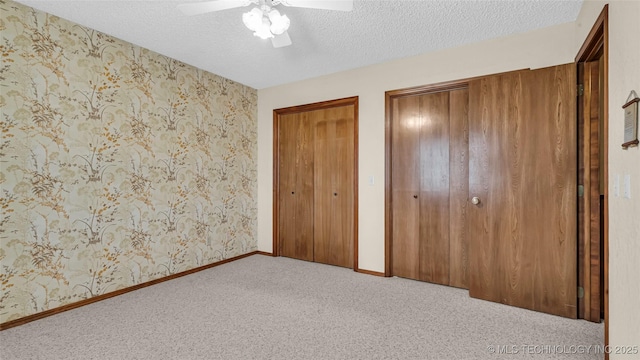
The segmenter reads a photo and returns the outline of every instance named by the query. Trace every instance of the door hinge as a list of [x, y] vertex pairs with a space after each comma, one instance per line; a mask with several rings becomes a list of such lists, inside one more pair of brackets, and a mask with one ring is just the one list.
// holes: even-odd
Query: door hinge
[[578, 195], [579, 197], [583, 197], [584, 195], [584, 185], [578, 185]]
[[584, 288], [582, 287], [578, 287], [578, 298], [584, 298]]
[[578, 84], [577, 89], [577, 95], [579, 96], [583, 96], [584, 92], [584, 85], [582, 84]]

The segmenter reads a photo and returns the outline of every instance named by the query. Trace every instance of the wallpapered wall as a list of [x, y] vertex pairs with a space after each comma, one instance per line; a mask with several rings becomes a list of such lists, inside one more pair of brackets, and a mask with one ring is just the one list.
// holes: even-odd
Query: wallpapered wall
[[0, 86], [1, 131], [0, 150], [0, 208], [0, 323], [256, 250], [256, 113], [257, 95], [255, 90], [95, 31], [9, 1], [0, 1], [2, 41], [1, 45]]

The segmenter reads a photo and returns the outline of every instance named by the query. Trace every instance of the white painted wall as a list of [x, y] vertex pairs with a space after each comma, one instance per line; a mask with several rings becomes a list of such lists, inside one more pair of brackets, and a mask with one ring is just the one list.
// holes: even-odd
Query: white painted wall
[[[640, 1], [611, 1], [609, 7], [609, 198], [610, 202], [609, 223], [609, 286], [610, 344], [613, 350], [620, 346], [636, 346], [640, 353], [640, 151], [639, 147], [622, 150], [624, 115], [622, 107], [632, 89], [640, 94], [640, 42], [638, 38], [640, 34]], [[576, 22], [576, 53], [584, 41], [588, 33], [604, 6], [605, 1], [586, 1]], [[613, 187], [616, 175], [631, 175], [631, 200], [615, 195]], [[612, 353], [611, 360], [618, 359], [640, 358], [640, 355], [626, 355]]]
[[[575, 38], [573, 22], [532, 32], [404, 59], [261, 90], [258, 95], [258, 250], [272, 252], [273, 126], [273, 109], [359, 95], [359, 268], [368, 270], [384, 272], [384, 151], [385, 91], [526, 68], [536, 68], [572, 62], [575, 56], [574, 44]], [[374, 176], [376, 185], [368, 186], [368, 176]]]

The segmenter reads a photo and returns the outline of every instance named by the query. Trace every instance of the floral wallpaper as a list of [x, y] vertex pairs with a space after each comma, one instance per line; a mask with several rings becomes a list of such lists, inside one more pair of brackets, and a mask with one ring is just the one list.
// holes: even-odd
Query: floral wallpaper
[[1, 57], [0, 74], [0, 208], [0, 324], [8, 321], [253, 251], [256, 247], [256, 221], [257, 95], [256, 90], [184, 64], [98, 32], [8, 0], [0, 0]]

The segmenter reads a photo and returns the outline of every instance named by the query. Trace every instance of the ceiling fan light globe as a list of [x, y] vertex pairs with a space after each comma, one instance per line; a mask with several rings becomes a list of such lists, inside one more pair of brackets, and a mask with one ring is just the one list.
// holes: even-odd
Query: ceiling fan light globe
[[253, 31], [257, 31], [262, 25], [263, 21], [263, 14], [261, 10], [257, 8], [255, 8], [248, 12], [243, 14], [242, 18], [244, 23], [247, 28]]
[[287, 31], [290, 25], [290, 19], [285, 15], [281, 15], [278, 11], [274, 9], [274, 10], [270, 11], [268, 15], [271, 23], [270, 31], [274, 34], [279, 35]]
[[261, 21], [261, 25], [255, 30], [254, 35], [262, 39], [266, 39], [273, 38], [274, 34], [270, 31], [270, 27], [271, 25], [268, 18], [267, 17], [263, 17]]

